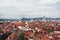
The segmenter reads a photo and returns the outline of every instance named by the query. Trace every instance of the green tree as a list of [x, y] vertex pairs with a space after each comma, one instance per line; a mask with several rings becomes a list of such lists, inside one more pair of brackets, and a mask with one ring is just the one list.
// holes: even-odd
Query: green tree
[[54, 29], [48, 29], [47, 32], [50, 32], [48, 33], [53, 32], [54, 32]]
[[20, 33], [20, 34], [17, 40], [25, 40], [24, 33]]

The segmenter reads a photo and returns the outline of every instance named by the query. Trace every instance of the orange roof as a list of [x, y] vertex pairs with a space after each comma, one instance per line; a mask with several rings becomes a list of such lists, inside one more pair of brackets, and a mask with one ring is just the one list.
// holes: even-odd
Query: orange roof
[[60, 26], [55, 28], [57, 29], [55, 30], [60, 31]]
[[16, 40], [18, 36], [18, 34], [17, 36], [14, 32], [9, 36], [11, 40]]
[[27, 27], [31, 28], [35, 28], [35, 24], [31, 24], [30, 26], [30, 23]]
[[34, 32], [31, 30], [24, 32], [24, 34], [30, 35]]
[[25, 22], [15, 22], [15, 25], [18, 26], [25, 26], [26, 25]]
[[30, 30], [25, 32], [24, 31], [24, 36], [27, 38], [31, 36], [33, 33], [34, 32]]
[[45, 37], [40, 40], [52, 40], [49, 38]]
[[40, 40], [40, 38], [36, 38], [38, 37], [34, 38], [34, 40]]

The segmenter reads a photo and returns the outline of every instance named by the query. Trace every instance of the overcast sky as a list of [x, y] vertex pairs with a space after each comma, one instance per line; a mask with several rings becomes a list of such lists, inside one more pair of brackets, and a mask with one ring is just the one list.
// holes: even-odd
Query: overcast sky
[[60, 0], [0, 0], [0, 18], [16, 18], [14, 19], [18, 18], [27, 17], [33, 18], [36, 17], [40, 17], [44, 16], [49, 17], [60, 17]]

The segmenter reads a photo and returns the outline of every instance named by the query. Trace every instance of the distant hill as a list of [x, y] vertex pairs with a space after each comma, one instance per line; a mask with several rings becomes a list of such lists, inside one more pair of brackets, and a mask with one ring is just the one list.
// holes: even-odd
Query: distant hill
[[23, 18], [20, 20], [27, 20], [27, 21], [32, 19], [35, 20], [42, 20], [42, 18]]
[[[21, 20], [24, 21], [28, 21], [32, 19], [35, 20], [43, 20], [43, 17], [31, 18], [24, 18], [24, 17], [20, 19], [4, 19], [0, 18], [0, 21], [5, 21], [3, 20], [12, 21], [17, 21]], [[44, 18], [47, 20], [60, 20], [60, 18]]]
[[[38, 17], [36, 18], [23, 18], [20, 20], [27, 20], [27, 21], [32, 19], [35, 20], [43, 20], [43, 18], [41, 16], [40, 18]], [[47, 20], [60, 20], [60, 18], [44, 18]]]
[[0, 21], [6, 21], [4, 20], [9, 21], [18, 21], [18, 19], [1, 19], [0, 17]]

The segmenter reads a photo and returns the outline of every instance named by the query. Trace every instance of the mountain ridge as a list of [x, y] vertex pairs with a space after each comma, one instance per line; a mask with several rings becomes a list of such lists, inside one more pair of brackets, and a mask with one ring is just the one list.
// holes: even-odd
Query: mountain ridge
[[[43, 20], [43, 17], [42, 17], [30, 18], [22, 17], [24, 18], [18, 19], [12, 19], [0, 18], [0, 21], [5, 21], [3, 20], [12, 21], [16, 21], [23, 20], [27, 20], [27, 21], [32, 19], [35, 20]], [[47, 20], [60, 20], [60, 18], [44, 18]]]

